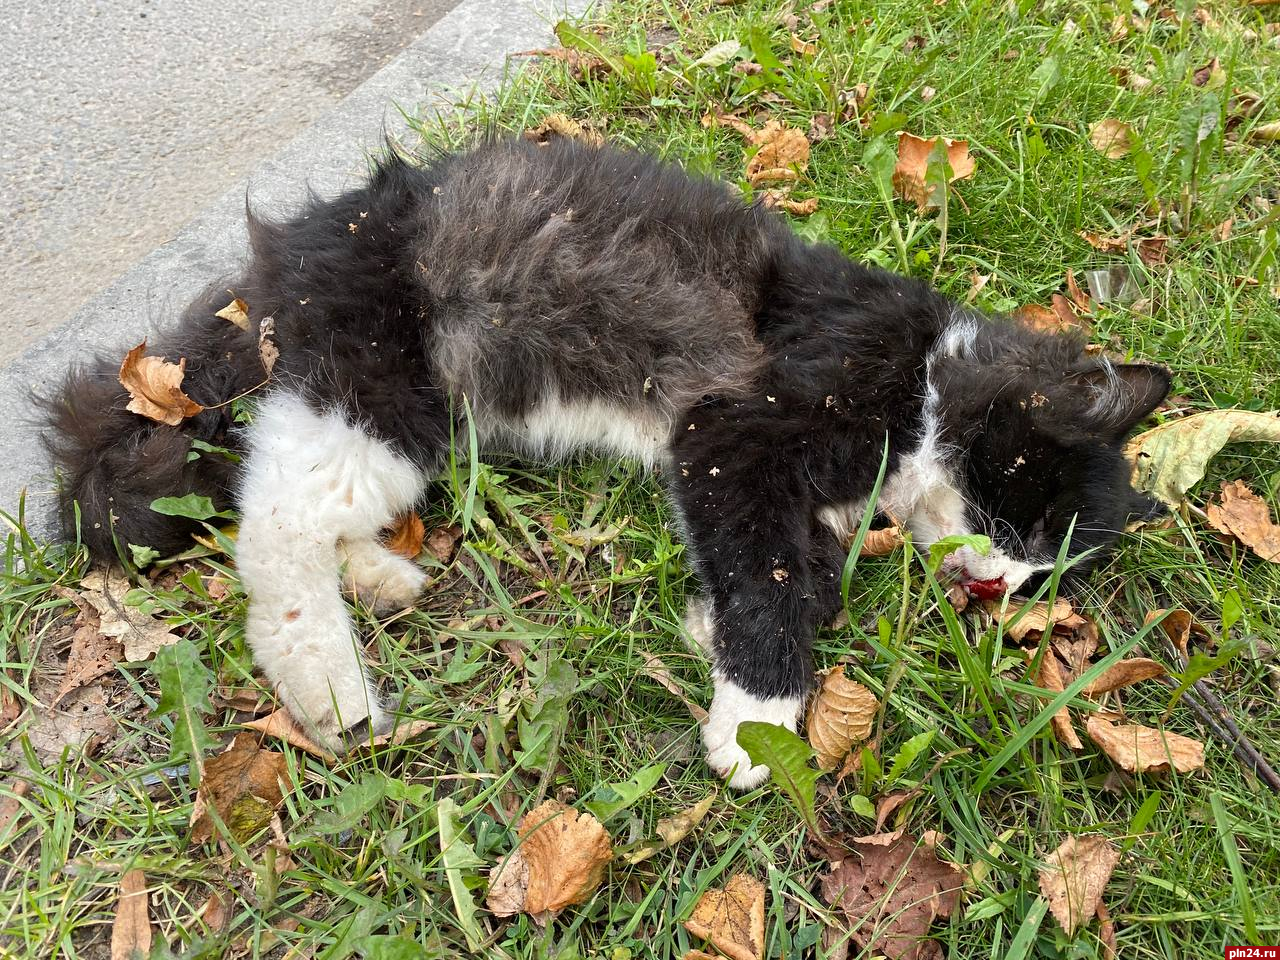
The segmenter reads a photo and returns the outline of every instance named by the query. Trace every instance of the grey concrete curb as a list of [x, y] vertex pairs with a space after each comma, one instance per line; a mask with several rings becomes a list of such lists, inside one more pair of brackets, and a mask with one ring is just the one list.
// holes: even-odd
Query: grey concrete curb
[[[508, 53], [552, 44], [551, 26], [559, 16], [584, 12], [589, 0], [465, 0], [321, 119], [254, 172], [246, 188], [256, 210], [268, 214], [295, 206], [310, 189], [330, 195], [359, 181], [367, 170], [366, 157], [381, 146], [384, 131], [395, 137], [407, 130], [401, 111], [420, 114], [459, 100], [466, 94], [491, 91], [502, 77]], [[39, 441], [39, 428], [29, 394], [51, 392], [71, 362], [96, 350], [120, 356], [152, 329], [165, 323], [210, 282], [235, 273], [245, 257], [245, 185], [228, 192], [82, 308], [69, 322], [45, 337], [0, 371], [0, 510], [15, 515], [22, 491], [26, 490], [26, 525], [33, 535], [44, 539], [56, 536], [51, 470]]]

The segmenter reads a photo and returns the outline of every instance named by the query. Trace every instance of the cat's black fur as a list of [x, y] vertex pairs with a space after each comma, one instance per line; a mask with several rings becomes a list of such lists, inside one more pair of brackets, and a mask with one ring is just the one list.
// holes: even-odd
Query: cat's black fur
[[[559, 141], [543, 146], [503, 139], [421, 166], [387, 159], [366, 185], [332, 200], [314, 199], [301, 215], [281, 223], [251, 222], [252, 257], [242, 277], [229, 286], [251, 307], [247, 333], [212, 315], [228, 301], [225, 283], [213, 288], [148, 352], [187, 359], [185, 392], [210, 408], [259, 383], [258, 326], [272, 316], [280, 358], [269, 390], [296, 389], [318, 407], [335, 408], [427, 469], [439, 464], [467, 401], [478, 421], [511, 426], [550, 394], [567, 403], [594, 400], [647, 417], [670, 431], [662, 471], [716, 619], [717, 667], [733, 682], [761, 697], [798, 695], [812, 676], [807, 647], [819, 622], [834, 610], [845, 546], [815, 518], [820, 507], [863, 500], [873, 486], [887, 436], [890, 475], [922, 437], [925, 396], [937, 389], [938, 446], [967, 488], [971, 525], [1016, 552], [1027, 539], [1052, 556], [1074, 520], [1072, 551], [1111, 544], [1131, 512], [1148, 506], [1131, 488], [1119, 448], [1126, 433], [1162, 399], [1170, 381], [1159, 367], [1099, 365], [1073, 336], [1046, 336], [960, 307], [922, 283], [861, 265], [833, 247], [804, 242], [776, 214], [744, 203], [725, 185], [636, 153]], [[184, 545], [195, 524], [151, 511], [154, 498], [195, 492], [232, 507], [235, 465], [216, 454], [188, 460], [191, 438], [240, 449], [229, 407], [213, 408], [171, 428], [127, 412], [114, 357], [73, 373], [51, 407], [50, 447], [64, 477], [67, 525], [78, 502], [83, 540], [101, 557], [130, 542], [173, 552]], [[965, 342], [954, 356], [939, 352], [946, 331], [967, 323]]]

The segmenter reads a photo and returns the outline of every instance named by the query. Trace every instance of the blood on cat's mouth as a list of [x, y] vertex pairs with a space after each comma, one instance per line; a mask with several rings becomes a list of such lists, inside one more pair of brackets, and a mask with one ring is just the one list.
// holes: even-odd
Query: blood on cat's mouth
[[978, 580], [962, 578], [961, 583], [967, 593], [972, 597], [982, 600], [995, 600], [1003, 596], [1007, 591], [1007, 585], [1003, 576], [994, 579]]

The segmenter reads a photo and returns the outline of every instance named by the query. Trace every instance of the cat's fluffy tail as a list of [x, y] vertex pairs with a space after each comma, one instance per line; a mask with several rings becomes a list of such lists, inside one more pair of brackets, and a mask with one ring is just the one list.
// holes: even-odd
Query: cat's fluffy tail
[[112, 559], [133, 545], [152, 547], [166, 555], [190, 545], [190, 534], [201, 529], [197, 520], [160, 514], [150, 507], [157, 498], [194, 493], [209, 498], [218, 509], [229, 507], [235, 483], [238, 441], [230, 399], [251, 388], [263, 378], [255, 334], [213, 314], [231, 299], [224, 284], [217, 286], [193, 303], [176, 329], [149, 343], [146, 354], [187, 361], [182, 390], [208, 409], [171, 427], [125, 409], [130, 399], [118, 378], [122, 356], [103, 356], [72, 369], [54, 395], [38, 398], [47, 418], [44, 439], [60, 484], [59, 511], [65, 534], [73, 539], [77, 534], [95, 556]]

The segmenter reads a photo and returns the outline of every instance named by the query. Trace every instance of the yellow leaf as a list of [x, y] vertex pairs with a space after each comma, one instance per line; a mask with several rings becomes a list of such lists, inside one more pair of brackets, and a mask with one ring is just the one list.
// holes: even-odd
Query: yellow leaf
[[1209, 462], [1228, 442], [1280, 442], [1280, 414], [1227, 409], [1209, 411], [1167, 422], [1143, 433], [1129, 441], [1124, 450], [1125, 455], [1133, 465], [1133, 483], [1138, 489], [1149, 492], [1168, 505], [1177, 507], [1188, 491], [1202, 479]]
[[708, 889], [697, 903], [691, 916], [683, 924], [691, 934], [707, 941], [731, 960], [762, 960], [764, 945], [765, 889], [761, 883], [749, 875], [734, 874], [723, 889]]
[[684, 810], [672, 817], [660, 819], [654, 830], [662, 841], [642, 843], [620, 854], [621, 858], [631, 865], [648, 859], [665, 849], [675, 845], [686, 837], [707, 815], [717, 795], [712, 792], [695, 806]]
[[1184, 774], [1204, 766], [1204, 745], [1193, 739], [1139, 725], [1129, 724], [1114, 724], [1093, 714], [1086, 723], [1086, 731], [1092, 740], [1122, 769], [1131, 773], [1166, 773], [1172, 768]]
[[809, 742], [816, 752], [819, 765], [824, 769], [834, 769], [855, 745], [869, 738], [879, 705], [878, 700], [865, 686], [846, 677], [843, 666], [836, 666], [825, 673], [821, 685], [810, 706], [807, 724]]
[[1094, 149], [1108, 159], [1119, 159], [1129, 154], [1132, 148], [1132, 127], [1127, 123], [1113, 119], [1103, 119], [1091, 125], [1089, 131], [1089, 140]]
[[185, 419], [201, 412], [204, 408], [185, 394], [180, 387], [185, 375], [186, 359], [182, 358], [176, 365], [158, 357], [145, 357], [146, 344], [146, 340], [129, 351], [122, 363], [119, 373], [119, 381], [131, 397], [127, 410], [161, 423], [176, 427]]
[[547, 144], [552, 137], [558, 136], [596, 146], [603, 145], [604, 139], [601, 134], [563, 113], [553, 113], [544, 117], [538, 126], [528, 129], [524, 133], [524, 138], [540, 144]]
[[1280, 563], [1280, 527], [1272, 518], [1267, 503], [1239, 479], [1231, 483], [1222, 483], [1220, 501], [1207, 504], [1206, 511], [1208, 521], [1217, 529], [1234, 537], [1263, 559], [1275, 563]]
[[1096, 913], [1106, 886], [1120, 856], [1119, 851], [1111, 841], [1099, 834], [1077, 837], [1070, 837], [1047, 858], [1046, 866], [1039, 873], [1039, 884], [1042, 892], [1049, 902], [1051, 911], [1069, 937]]
[[218, 317], [227, 320], [246, 332], [249, 328], [248, 306], [245, 301], [239, 298], [235, 298], [223, 308], [214, 314]]

